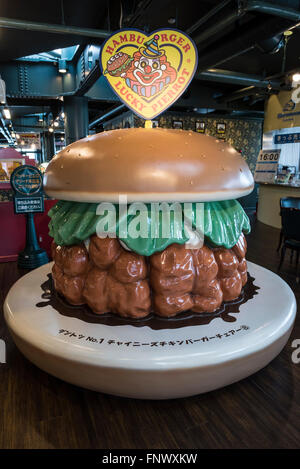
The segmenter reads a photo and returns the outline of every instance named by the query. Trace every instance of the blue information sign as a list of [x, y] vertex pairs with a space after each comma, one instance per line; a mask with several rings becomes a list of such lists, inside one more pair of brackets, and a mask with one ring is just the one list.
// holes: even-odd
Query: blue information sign
[[30, 269], [38, 267], [48, 262], [48, 257], [46, 251], [40, 248], [37, 239], [34, 221], [34, 214], [40, 212], [44, 212], [43, 178], [41, 173], [36, 167], [28, 165], [23, 165], [16, 168], [11, 175], [10, 181], [14, 194], [14, 204], [15, 214], [26, 214], [26, 245], [24, 250], [19, 253], [18, 258], [18, 266], [26, 269]]
[[280, 134], [275, 135], [274, 138], [274, 143], [277, 144], [297, 143], [300, 143], [300, 132], [298, 133]]
[[38, 213], [44, 211], [44, 199], [42, 190], [43, 186], [43, 180], [41, 172], [36, 167], [28, 165], [23, 165], [16, 168], [13, 172], [10, 180], [12, 188], [14, 192], [14, 208], [16, 214], [23, 213]]

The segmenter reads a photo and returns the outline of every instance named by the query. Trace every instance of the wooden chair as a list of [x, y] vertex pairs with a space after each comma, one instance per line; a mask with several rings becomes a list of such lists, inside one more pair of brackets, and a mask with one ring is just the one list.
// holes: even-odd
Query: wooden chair
[[284, 260], [285, 254], [287, 248], [297, 252], [296, 261], [296, 281], [299, 282], [299, 270], [298, 268], [299, 264], [300, 242], [300, 208], [284, 207], [281, 210], [282, 226], [283, 246], [282, 244], [280, 262], [278, 267], [278, 271], [280, 271], [282, 264]]

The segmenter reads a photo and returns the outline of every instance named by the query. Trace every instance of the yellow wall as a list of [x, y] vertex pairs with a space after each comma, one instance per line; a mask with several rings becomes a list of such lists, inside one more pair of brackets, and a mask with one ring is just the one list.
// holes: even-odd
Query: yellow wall
[[285, 128], [290, 128], [300, 126], [300, 103], [297, 104], [292, 101], [291, 95], [294, 90], [293, 88], [291, 91], [281, 91], [278, 95], [272, 94], [266, 103], [265, 112], [264, 128], [264, 132]]

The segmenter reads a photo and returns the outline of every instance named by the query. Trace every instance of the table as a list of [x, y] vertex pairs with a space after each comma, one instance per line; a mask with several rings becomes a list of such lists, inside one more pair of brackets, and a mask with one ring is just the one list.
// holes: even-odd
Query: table
[[[0, 400], [1, 404], [0, 431], [0, 448], [95, 448], [116, 449], [157, 448], [161, 449], [222, 448], [297, 448], [300, 444], [300, 365], [292, 362], [291, 355], [294, 350], [291, 346], [294, 339], [300, 338], [300, 320], [298, 319], [291, 337], [283, 352], [267, 367], [254, 375], [240, 382], [219, 390], [190, 398], [166, 401], [147, 401], [119, 398], [87, 391], [65, 383], [39, 370], [22, 356], [13, 343], [5, 326], [2, 313], [0, 317], [0, 337], [7, 343], [7, 364], [0, 364]], [[279, 260], [276, 250], [279, 233], [277, 229], [257, 222], [248, 240], [248, 260], [276, 271]], [[9, 288], [24, 272], [19, 272], [15, 263], [0, 264], [0, 295], [2, 304]], [[280, 274], [294, 290], [299, 306], [300, 298], [300, 286], [295, 283], [294, 267], [287, 258]]]

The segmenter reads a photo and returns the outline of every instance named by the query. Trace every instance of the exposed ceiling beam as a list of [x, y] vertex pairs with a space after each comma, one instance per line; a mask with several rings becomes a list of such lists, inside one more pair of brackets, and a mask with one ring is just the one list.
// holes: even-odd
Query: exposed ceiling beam
[[97, 29], [86, 28], [71, 26], [56, 24], [52, 24], [35, 22], [24, 20], [0, 17], [0, 27], [4, 28], [13, 29], [44, 32], [56, 34], [68, 34], [87, 37], [90, 38], [99, 38], [104, 39], [110, 36], [111, 32], [103, 30]]
[[113, 116], [114, 114], [118, 113], [123, 110], [127, 107], [123, 104], [109, 110], [109, 111], [102, 114], [101, 116], [90, 123], [89, 126], [90, 129], [94, 127], [95, 127], [95, 125], [99, 124], [105, 120], [109, 117]]
[[200, 56], [199, 59], [198, 71], [204, 71], [210, 68], [213, 68], [229, 60], [255, 48], [255, 44], [283, 32], [292, 26], [292, 24], [289, 20], [273, 17], [267, 21], [263, 20], [252, 22], [252, 25], [243, 32], [237, 35], [233, 38], [226, 41], [223, 39], [219, 45], [215, 45], [213, 49], [210, 47], [208, 51]]
[[[249, 0], [247, 1], [240, 1], [236, 10], [231, 12], [225, 16], [221, 15], [220, 19], [214, 23], [214, 25], [206, 29], [192, 39], [197, 45], [213, 36], [224, 29], [228, 26], [248, 13], [261, 13], [279, 17], [295, 22], [300, 22], [300, 11], [278, 5], [271, 4], [266, 2], [253, 0]], [[216, 6], [211, 12], [215, 15], [219, 10]], [[196, 23], [192, 28], [198, 24]], [[198, 23], [201, 23], [201, 19]]]
[[134, 13], [129, 17], [129, 21], [127, 22], [127, 26], [135, 26], [136, 23], [141, 19], [143, 15], [148, 9], [151, 5], [152, 4], [152, 0], [140, 0], [138, 3], [138, 4]]
[[220, 11], [232, 1], [233, 0], [224, 0], [218, 4], [213, 8], [205, 15], [203, 16], [195, 23], [186, 30], [186, 33], [190, 35], [204, 24], [212, 17]]
[[300, 13], [299, 9], [297, 10], [281, 5], [272, 4], [268, 2], [253, 0], [247, 0], [244, 7], [247, 12], [257, 12], [271, 15], [276, 16], [296, 22], [300, 22]]
[[217, 99], [218, 102], [222, 103], [226, 103], [238, 100], [243, 98], [246, 97], [255, 95], [260, 96], [265, 96], [265, 91], [257, 88], [254, 86], [250, 86], [235, 91], [231, 93], [224, 95]]
[[84, 96], [87, 91], [92, 87], [101, 75], [100, 66], [98, 61], [97, 60], [94, 66], [86, 76], [82, 82], [80, 84], [75, 93], [75, 96]]
[[195, 77], [198, 80], [207, 80], [216, 82], [233, 84], [240, 85], [250, 86], [254, 85], [257, 87], [263, 88], [271, 85], [273, 89], [281, 89], [282, 87], [280, 80], [273, 80], [269, 81], [257, 75], [239, 73], [227, 70], [219, 69], [210, 69], [196, 74]]
[[7, 97], [7, 102], [8, 106], [12, 107], [17, 106], [23, 107], [24, 106], [35, 106], [43, 108], [44, 106], [47, 110], [47, 108], [52, 106], [57, 106], [57, 99], [46, 98], [24, 97]]

